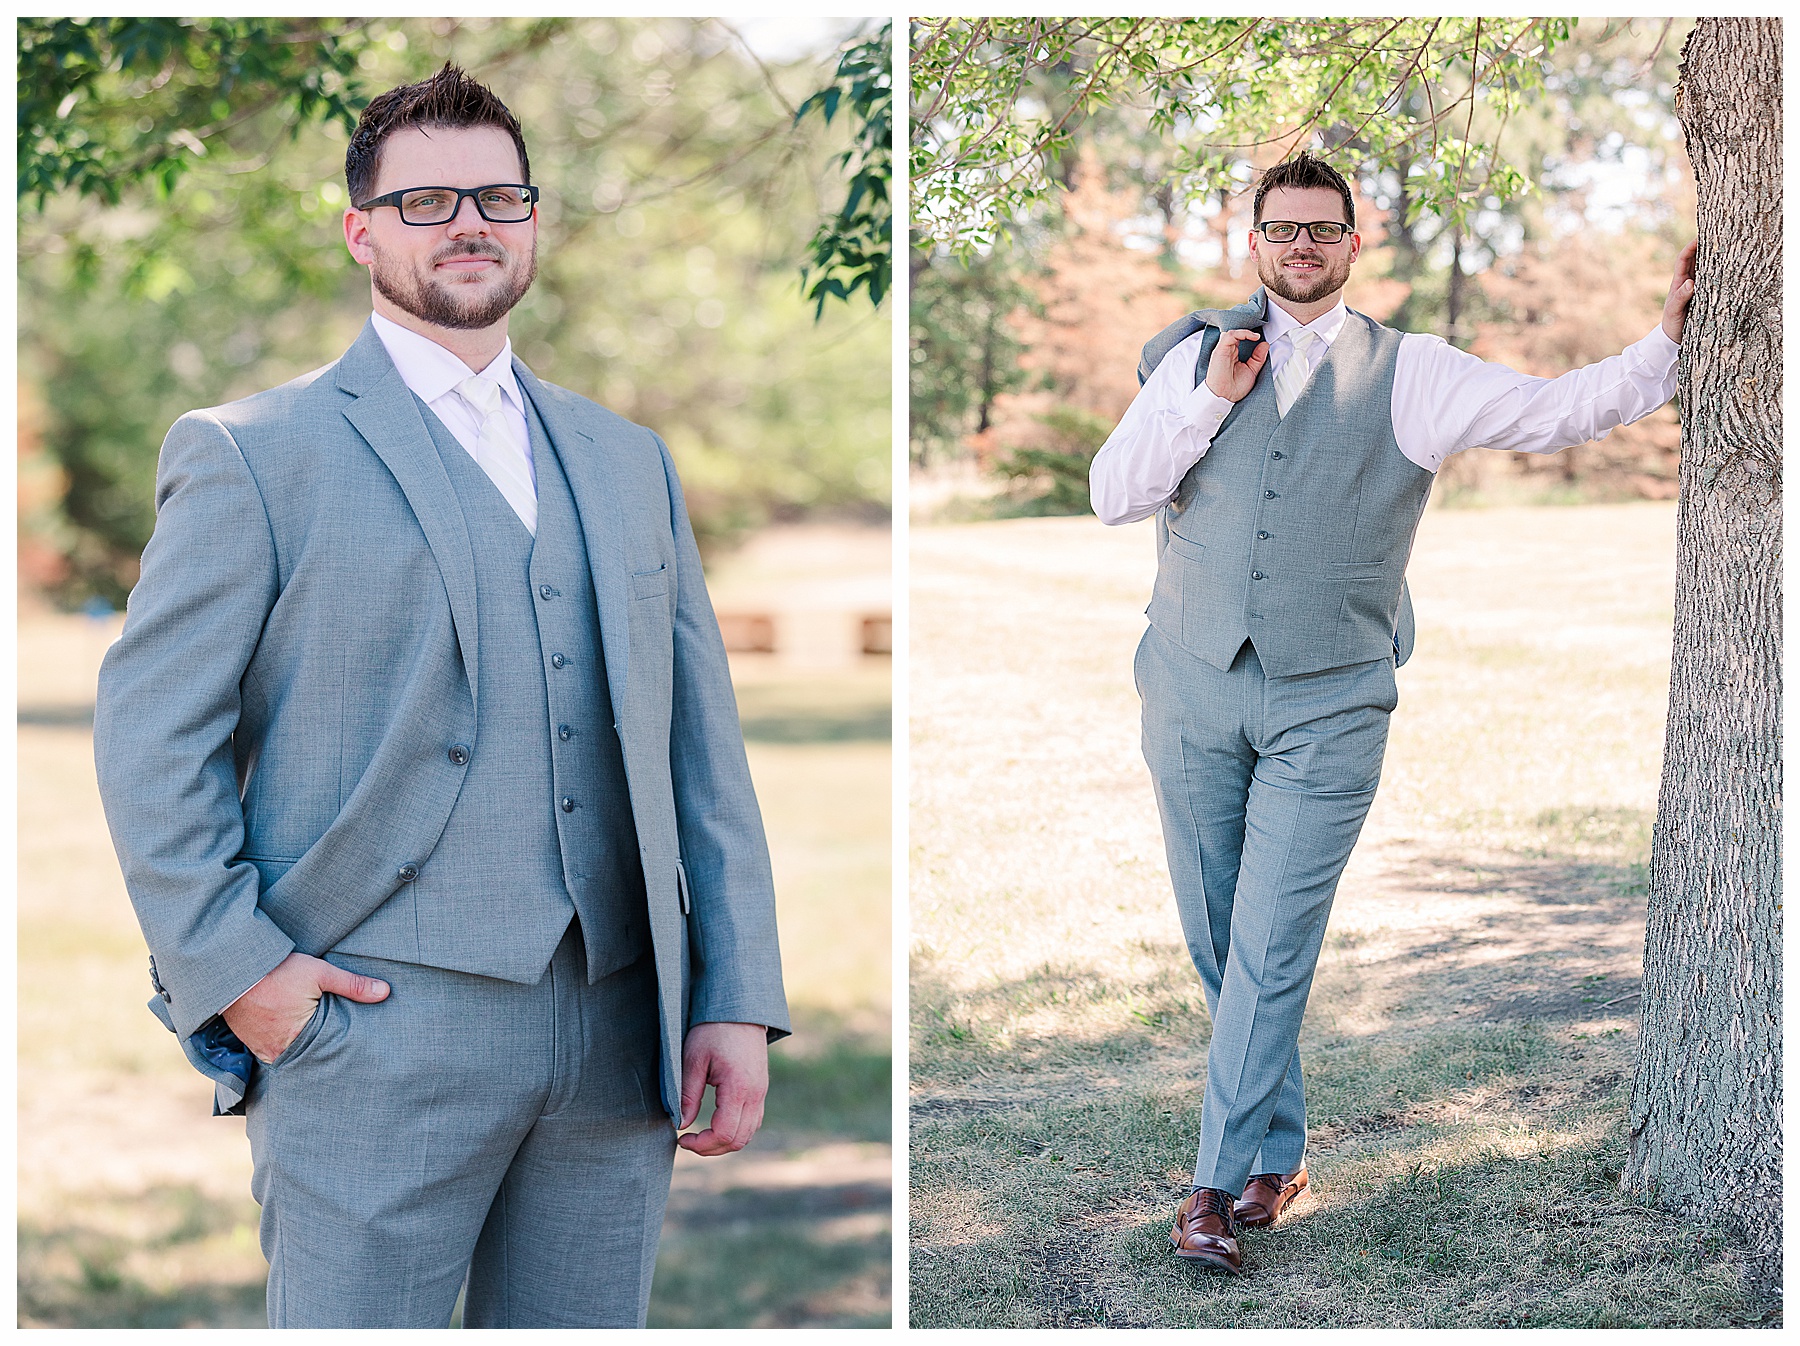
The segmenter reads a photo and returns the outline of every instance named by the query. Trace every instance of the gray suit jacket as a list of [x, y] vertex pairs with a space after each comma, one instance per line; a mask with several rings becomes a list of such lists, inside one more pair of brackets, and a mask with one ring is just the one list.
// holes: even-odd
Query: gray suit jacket
[[[157, 475], [157, 521], [121, 636], [103, 662], [94, 728], [102, 800], [170, 1021], [184, 1039], [295, 950], [322, 956], [393, 894], [440, 837], [463, 777], [445, 749], [473, 740], [478, 649], [473, 551], [456, 496], [414, 400], [370, 324], [340, 361], [271, 391], [180, 418], [164, 442]], [[532, 374], [515, 360], [515, 372], [547, 428], [575, 498], [594, 577], [607, 676], [641, 851], [659, 988], [665, 1106], [678, 1111], [682, 1035], [691, 1022], [740, 1020], [787, 1032], [767, 849], [751, 785], [728, 668], [673, 464], [658, 436]], [[253, 857], [301, 857], [283, 872], [260, 873]], [[506, 940], [505, 929], [470, 928], [471, 944]]]

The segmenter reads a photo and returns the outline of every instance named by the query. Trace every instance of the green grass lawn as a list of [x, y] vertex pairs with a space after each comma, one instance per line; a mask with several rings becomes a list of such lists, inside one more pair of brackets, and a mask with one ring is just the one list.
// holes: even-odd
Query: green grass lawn
[[1089, 518], [915, 528], [912, 534], [912, 960], [911, 1321], [918, 1327], [1171, 1326], [1301, 1327], [1720, 1326], [1770, 1322], [1770, 1306], [1745, 1292], [1743, 1251], [1722, 1234], [1633, 1205], [1617, 1192], [1635, 1047], [1645, 873], [1660, 763], [1673, 571], [1673, 505], [1431, 511], [1411, 571], [1419, 618], [1418, 654], [1403, 670], [1382, 790], [1339, 892], [1300, 1044], [1308, 1082], [1311, 1190], [1276, 1227], [1244, 1236], [1245, 1275], [1233, 1279], [1172, 1258], [1166, 1232], [1192, 1172], [1210, 1025], [1174, 912], [1151, 789], [1138, 749], [1138, 706], [1129, 671], [1156, 562], [1148, 528], [1108, 530]]

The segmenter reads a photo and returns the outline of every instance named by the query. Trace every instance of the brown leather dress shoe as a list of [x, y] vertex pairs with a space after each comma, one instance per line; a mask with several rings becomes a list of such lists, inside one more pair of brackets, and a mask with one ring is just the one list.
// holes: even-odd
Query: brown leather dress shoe
[[1177, 1257], [1198, 1261], [1233, 1274], [1241, 1272], [1241, 1263], [1233, 1215], [1233, 1198], [1229, 1193], [1215, 1189], [1200, 1188], [1191, 1193], [1178, 1209], [1170, 1236]]
[[1308, 1187], [1308, 1178], [1303, 1164], [1296, 1173], [1253, 1175], [1234, 1209], [1235, 1224], [1241, 1228], [1258, 1228], [1272, 1225], [1292, 1201]]

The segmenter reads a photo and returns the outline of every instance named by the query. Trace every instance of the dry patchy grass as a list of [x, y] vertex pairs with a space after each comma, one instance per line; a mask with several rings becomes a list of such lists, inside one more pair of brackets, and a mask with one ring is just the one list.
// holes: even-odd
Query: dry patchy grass
[[1341, 886], [1303, 1033], [1315, 1188], [1277, 1229], [1247, 1234], [1245, 1278], [1215, 1277], [1168, 1256], [1165, 1231], [1192, 1169], [1209, 1024], [1174, 914], [1129, 670], [1155, 565], [1149, 528], [1108, 530], [1089, 518], [916, 529], [912, 535], [913, 1321], [917, 1326], [1720, 1326], [1764, 1317], [1741, 1287], [1742, 1254], [1717, 1233], [1648, 1213], [1616, 1192], [1635, 1039], [1644, 882], [1666, 698], [1674, 507], [1655, 505], [1430, 512], [1411, 571], [1420, 621], [1418, 655], [1403, 671], [1382, 791]]

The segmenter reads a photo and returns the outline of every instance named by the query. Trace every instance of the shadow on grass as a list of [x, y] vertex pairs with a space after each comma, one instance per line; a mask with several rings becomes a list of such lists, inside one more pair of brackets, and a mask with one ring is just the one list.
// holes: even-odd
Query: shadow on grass
[[916, 1327], [1594, 1327], [1750, 1325], [1778, 1320], [1778, 1311], [1743, 1290], [1748, 1258], [1719, 1231], [1651, 1211], [1622, 1197], [1615, 1186], [1625, 1149], [1621, 1094], [1550, 1127], [1382, 1125], [1359, 1151], [1312, 1164], [1316, 1187], [1277, 1228], [1244, 1234], [1245, 1277], [1222, 1276], [1173, 1259], [1166, 1234], [1192, 1158], [1182, 1139], [1197, 1129], [1198, 1110], [1167, 1094], [1132, 1094], [1098, 1108], [1016, 1107], [1005, 1114], [918, 1123], [915, 1145], [941, 1157], [978, 1147], [1011, 1158], [985, 1173], [960, 1162], [954, 1180], [915, 1182], [914, 1209], [928, 1223], [952, 1202], [965, 1236], [913, 1248], [912, 1322]]
[[820, 679], [742, 683], [736, 687], [742, 731], [747, 742], [797, 744], [890, 741], [892, 729], [891, 693], [885, 684], [866, 678], [838, 683]]
[[771, 1086], [764, 1129], [738, 1160], [678, 1174], [665, 1225], [652, 1292], [649, 1326], [681, 1328], [887, 1326], [891, 1319], [892, 1131], [892, 1063], [888, 1043], [846, 1031], [831, 1017], [814, 1012], [802, 1024], [791, 1049], [778, 1044], [770, 1053]]
[[66, 1208], [56, 1221], [20, 1221], [17, 1259], [20, 1326], [168, 1328], [183, 1327], [266, 1327], [263, 1266], [256, 1250], [256, 1207], [247, 1201], [219, 1201], [193, 1186], [159, 1186], [129, 1197], [115, 1196]]
[[887, 1327], [891, 1318], [890, 1236], [885, 1227], [856, 1227], [840, 1235], [807, 1222], [713, 1219], [703, 1228], [665, 1233], [654, 1288], [648, 1326], [668, 1328], [825, 1327]]
[[[811, 1181], [726, 1188], [715, 1201], [671, 1205], [653, 1290], [651, 1325], [694, 1327], [799, 1326], [887, 1326], [891, 1309], [890, 1241], [892, 1193], [884, 1157], [846, 1177], [815, 1161]], [[68, 1209], [54, 1222], [22, 1221], [19, 1228], [19, 1318], [21, 1325], [48, 1327], [265, 1327], [264, 1268], [256, 1240], [257, 1208], [247, 1200], [219, 1200], [191, 1186], [168, 1186], [131, 1196], [108, 1196]], [[828, 1022], [809, 1023], [810, 1053], [772, 1052], [768, 1125], [749, 1153], [794, 1154], [798, 1162], [825, 1146], [885, 1146], [891, 1131], [891, 1061], [887, 1045], [832, 1031]]]
[[[1643, 897], [1641, 866], [1632, 862], [1638, 820], [1578, 812], [1538, 820], [1549, 844], [1482, 864], [1422, 850], [1403, 861], [1387, 885], [1420, 897], [1478, 893], [1508, 900], [1431, 942], [1382, 948], [1353, 930], [1328, 937], [1300, 1046], [1308, 1084], [1312, 1194], [1276, 1229], [1246, 1236], [1246, 1279], [1217, 1279], [1168, 1255], [1167, 1226], [1191, 1173], [1210, 1027], [1184, 945], [1141, 943], [1111, 967], [1068, 960], [1009, 982], [959, 988], [925, 953], [915, 964], [913, 1007], [913, 1322], [915, 1326], [1717, 1326], [1779, 1319], [1747, 1286], [1754, 1268], [1741, 1244], [1720, 1231], [1645, 1209], [1617, 1192], [1631, 1071]], [[1565, 843], [1570, 827], [1608, 834], [1589, 847]]]
[[822, 1049], [806, 1052], [785, 1050], [779, 1043], [770, 1052], [770, 1088], [764, 1125], [766, 1131], [786, 1144], [809, 1140], [826, 1139], [886, 1143], [892, 1139], [893, 1062], [888, 1045], [850, 1036], [828, 1038]]

